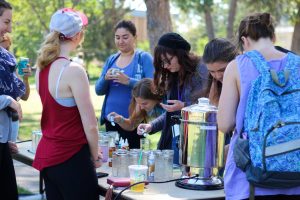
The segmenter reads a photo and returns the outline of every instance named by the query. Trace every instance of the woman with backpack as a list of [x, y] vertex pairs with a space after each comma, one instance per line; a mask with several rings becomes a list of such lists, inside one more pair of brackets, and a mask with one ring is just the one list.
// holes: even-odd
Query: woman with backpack
[[115, 44], [119, 51], [119, 52], [110, 56], [107, 60], [103, 68], [102, 73], [95, 85], [95, 90], [97, 95], [105, 95], [104, 101], [102, 107], [100, 121], [101, 125], [105, 124], [106, 131], [118, 131], [120, 135], [123, 139], [128, 139], [130, 149], [131, 148], [140, 148], [140, 139], [141, 137], [136, 134], [136, 130], [130, 131], [125, 130], [116, 123], [114, 127], [111, 123], [112, 119], [107, 119], [108, 113], [115, 112], [127, 118], [129, 117], [128, 109], [131, 98], [131, 90], [137, 82], [143, 78], [153, 78], [154, 70], [152, 57], [149, 53], [141, 51], [135, 49], [135, 44], [137, 37], [135, 25], [131, 21], [121, 20], [115, 27]]
[[[268, 188], [255, 185], [253, 181], [249, 182], [249, 174], [247, 171], [247, 177], [244, 171], [248, 169], [248, 163], [253, 163], [255, 156], [259, 157], [261, 152], [251, 152], [252, 145], [251, 140], [252, 135], [248, 134], [255, 129], [251, 129], [248, 133], [248, 124], [243, 122], [251, 122], [247, 117], [249, 104], [248, 97], [256, 94], [251, 91], [255, 91], [253, 84], [259, 77], [264, 76], [258, 68], [256, 62], [266, 63], [268, 67], [277, 72], [283, 69], [287, 63], [288, 59], [292, 57], [299, 60], [299, 57], [292, 55], [288, 55], [275, 49], [273, 42], [275, 38], [274, 26], [270, 14], [266, 13], [257, 13], [246, 17], [240, 22], [238, 33], [238, 40], [241, 50], [244, 54], [237, 56], [236, 59], [229, 63], [225, 71], [223, 83], [223, 87], [219, 103], [218, 120], [219, 129], [224, 132], [231, 132], [235, 127], [235, 131], [231, 141], [225, 169], [225, 173], [224, 180], [226, 199], [231, 200], [254, 198], [257, 199], [300, 199], [300, 187], [280, 188], [281, 187]], [[242, 140], [250, 143], [250, 149], [251, 161], [246, 164], [244, 169], [242, 164], [240, 165], [244, 153], [250, 150], [247, 146], [242, 154], [238, 154], [237, 144]], [[253, 54], [258, 55], [258, 59], [253, 59]], [[263, 73], [269, 73], [268, 69]], [[256, 135], [257, 137], [261, 137], [261, 135]], [[299, 74], [299, 70], [295, 73]], [[256, 114], [255, 112], [250, 114]], [[273, 113], [275, 116], [277, 113]], [[259, 141], [262, 139], [258, 138]]]

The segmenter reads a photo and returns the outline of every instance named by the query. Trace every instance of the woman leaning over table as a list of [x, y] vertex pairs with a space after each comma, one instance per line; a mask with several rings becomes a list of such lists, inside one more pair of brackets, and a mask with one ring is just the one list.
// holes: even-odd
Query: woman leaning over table
[[129, 111], [130, 115], [129, 118], [125, 118], [117, 113], [113, 112], [108, 115], [110, 116], [114, 116], [115, 122], [119, 124], [123, 129], [128, 130], [135, 130], [140, 123], [145, 123], [150, 120], [157, 117], [163, 113], [164, 111], [160, 105], [163, 99], [163, 96], [156, 93], [155, 87], [152, 79], [148, 78], [144, 78], [135, 85], [132, 90], [132, 97], [131, 102], [129, 107]]
[[[140, 124], [138, 127], [138, 134], [143, 134], [144, 132], [155, 133], [161, 130], [163, 131], [158, 144], [158, 149], [175, 149], [174, 158], [174, 163], [178, 164], [178, 149], [176, 144], [179, 136], [179, 131], [170, 118], [174, 115], [179, 115], [182, 108], [196, 102], [194, 95], [199, 94], [206, 87], [207, 81], [207, 70], [205, 66], [200, 63], [200, 57], [197, 56], [190, 52], [191, 46], [183, 37], [176, 33], [167, 33], [161, 36], [154, 51], [154, 64], [155, 68], [154, 83], [158, 94], [165, 95], [167, 100], [167, 104], [162, 103], [160, 104], [166, 112], [161, 115], [157, 118], [149, 123], [145, 124]], [[172, 133], [172, 126], [174, 126], [174, 130]]]
[[131, 96], [131, 90], [137, 82], [143, 78], [153, 78], [154, 70], [152, 57], [149, 53], [137, 50], [135, 50], [136, 36], [136, 27], [131, 21], [121, 20], [115, 27], [115, 44], [119, 51], [119, 52], [110, 56], [104, 65], [102, 73], [95, 85], [95, 90], [97, 95], [105, 95], [101, 113], [100, 123], [105, 125], [107, 131], [118, 131], [120, 135], [123, 139], [128, 139], [130, 149], [131, 148], [140, 148], [140, 136], [136, 134], [136, 129], [129, 131], [125, 130], [117, 124], [113, 126], [107, 117], [109, 113], [114, 112], [119, 114], [127, 118], [129, 117], [128, 109], [130, 104]]
[[95, 168], [101, 167], [101, 158], [98, 154], [98, 130], [96, 118], [92, 104], [89, 91], [89, 84], [86, 72], [82, 66], [74, 62], [69, 59], [70, 55], [82, 41], [84, 36], [84, 30], [88, 23], [87, 17], [82, 13], [69, 8], [64, 8], [56, 12], [52, 15], [49, 27], [51, 31], [47, 36], [39, 51], [37, 63], [38, 70], [36, 76], [37, 87], [42, 103], [43, 108], [41, 122], [41, 128], [43, 136], [38, 146], [33, 164], [36, 169], [40, 170], [45, 181], [46, 196], [48, 200], [55, 200], [66, 199], [71, 200], [94, 199], [99, 199], [98, 188], [98, 183]]

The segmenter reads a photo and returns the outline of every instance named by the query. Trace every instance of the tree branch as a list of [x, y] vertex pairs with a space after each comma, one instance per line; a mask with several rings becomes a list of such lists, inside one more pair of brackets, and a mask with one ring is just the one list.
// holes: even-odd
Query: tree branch
[[35, 6], [32, 2], [31, 0], [27, 0], [28, 5], [29, 4], [33, 11], [36, 15], [42, 26], [45, 30], [45, 31], [49, 32], [49, 30], [48, 26], [44, 20], [42, 18], [39, 13], [39, 12]]

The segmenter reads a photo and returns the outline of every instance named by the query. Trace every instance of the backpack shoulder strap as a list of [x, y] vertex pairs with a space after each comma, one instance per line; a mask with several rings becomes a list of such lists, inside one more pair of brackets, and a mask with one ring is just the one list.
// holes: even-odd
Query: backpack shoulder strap
[[300, 61], [300, 56], [298, 56], [294, 54], [289, 52], [288, 54], [287, 52], [287, 60], [286, 69], [288, 69], [290, 71], [291, 75], [295, 77], [299, 77], [299, 73]]
[[142, 57], [143, 51], [139, 50], [137, 51], [138, 57], [138, 64], [142, 66], [143, 68]]
[[250, 51], [245, 53], [245, 54], [253, 63], [256, 68], [259, 72], [261, 74], [265, 74], [267, 73], [264, 73], [268, 71], [270, 67], [269, 67], [267, 62], [263, 56], [258, 51], [254, 50]]
[[118, 53], [114, 54], [111, 56], [110, 57], [108, 61], [108, 68], [106, 69], [110, 69], [111, 68], [113, 64], [120, 55], [121, 54], [119, 51]]

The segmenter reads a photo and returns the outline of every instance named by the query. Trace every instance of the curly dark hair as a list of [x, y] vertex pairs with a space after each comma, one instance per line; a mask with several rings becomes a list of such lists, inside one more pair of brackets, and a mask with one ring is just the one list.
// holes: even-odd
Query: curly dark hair
[[[158, 94], [164, 95], [171, 87], [177, 77], [179, 82], [179, 86], [182, 87], [185, 81], [189, 81], [197, 70], [197, 68], [200, 62], [200, 57], [188, 51], [181, 49], [173, 49], [163, 46], [158, 45], [155, 47], [154, 54], [154, 64], [155, 68], [154, 81], [154, 85], [156, 86]], [[161, 66], [163, 66], [163, 62], [162, 61], [161, 56], [167, 57], [167, 54], [177, 57], [179, 65], [181, 66], [180, 71], [177, 73], [172, 73], [170, 72], [166, 69]]]

